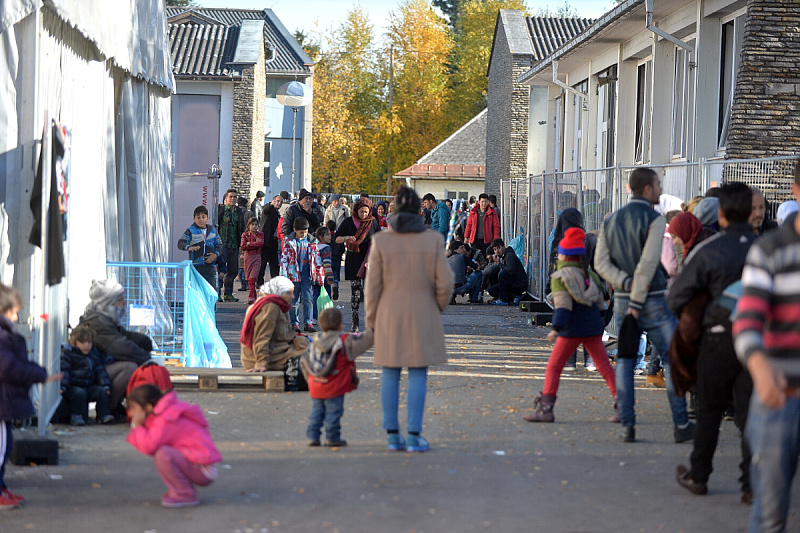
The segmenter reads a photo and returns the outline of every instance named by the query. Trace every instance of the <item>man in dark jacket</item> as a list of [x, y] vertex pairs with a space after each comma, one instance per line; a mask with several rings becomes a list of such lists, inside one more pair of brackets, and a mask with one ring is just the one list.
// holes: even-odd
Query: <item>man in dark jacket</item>
[[778, 225], [775, 221], [769, 220], [766, 216], [766, 203], [764, 195], [760, 189], [753, 187], [752, 202], [752, 208], [749, 220], [752, 230], [757, 236], [761, 235], [772, 230], [777, 229]]
[[491, 242], [491, 246], [494, 251], [494, 261], [499, 265], [501, 269], [498, 275], [498, 283], [488, 289], [488, 293], [497, 299], [490, 302], [493, 305], [507, 306], [512, 303], [527, 289], [528, 279], [523, 266], [521, 262], [511, 247], [506, 247], [501, 239], [497, 238]]
[[299, 217], [308, 219], [309, 225], [309, 233], [313, 234], [322, 222], [317, 216], [313, 209], [313, 198], [311, 193], [305, 189], [301, 189], [298, 196], [298, 202], [290, 207], [283, 216], [282, 232], [285, 237], [293, 232], [294, 220]]
[[261, 213], [259, 229], [264, 235], [264, 244], [261, 250], [261, 264], [258, 276], [257, 283], [259, 287], [264, 283], [265, 271], [267, 264], [269, 264], [271, 278], [279, 275], [280, 266], [279, 261], [279, 255], [280, 243], [276, 235], [280, 219], [280, 215], [279, 211], [283, 201], [281, 195], [276, 195], [271, 202], [264, 207]]
[[109, 403], [112, 411], [119, 406], [126, 393], [127, 385], [131, 376], [137, 367], [149, 359], [153, 347], [150, 338], [143, 334], [127, 330], [121, 326], [121, 321], [125, 314], [125, 299], [124, 288], [119, 284], [111, 280], [94, 280], [89, 292], [90, 300], [78, 324], [86, 326], [94, 333], [94, 346], [100, 351], [113, 358], [114, 362], [106, 364], [106, 370], [111, 381], [111, 394]]
[[[676, 470], [677, 482], [695, 495], [707, 494], [707, 482], [712, 470], [712, 461], [718, 440], [719, 428], [729, 398], [733, 395], [735, 411], [735, 423], [740, 431], [744, 431], [752, 388], [752, 382], [749, 374], [737, 359], [732, 339], [731, 308], [723, 306], [723, 291], [731, 284], [741, 279], [747, 253], [755, 237], [748, 223], [753, 193], [747, 185], [734, 182], [723, 186], [719, 192], [719, 223], [721, 231], [698, 245], [693, 251], [668, 292], [667, 302], [674, 315], [679, 316], [686, 306], [698, 305], [694, 297], [707, 290], [711, 299], [704, 310], [702, 324], [703, 334], [699, 346], [697, 364], [697, 414], [693, 450], [690, 457], [690, 467], [679, 465]], [[752, 502], [752, 491], [749, 480], [750, 452], [746, 441], [742, 438], [741, 445], [742, 460], [741, 464], [742, 503]]]
[[234, 302], [239, 300], [233, 294], [233, 284], [239, 269], [239, 247], [242, 235], [246, 228], [246, 210], [237, 205], [238, 194], [235, 189], [228, 189], [225, 194], [223, 204], [218, 206], [217, 231], [220, 242], [220, 255], [227, 266], [224, 281], [224, 300]]

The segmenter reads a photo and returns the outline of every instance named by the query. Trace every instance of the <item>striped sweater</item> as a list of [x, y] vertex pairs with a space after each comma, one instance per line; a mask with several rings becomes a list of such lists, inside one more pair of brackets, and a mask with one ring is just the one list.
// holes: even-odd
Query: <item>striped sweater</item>
[[789, 224], [756, 240], [749, 250], [742, 276], [743, 293], [738, 303], [737, 316], [733, 326], [736, 353], [744, 365], [750, 355], [757, 351], [763, 351], [773, 367], [783, 372], [792, 387], [800, 386], [800, 238], [793, 224]]

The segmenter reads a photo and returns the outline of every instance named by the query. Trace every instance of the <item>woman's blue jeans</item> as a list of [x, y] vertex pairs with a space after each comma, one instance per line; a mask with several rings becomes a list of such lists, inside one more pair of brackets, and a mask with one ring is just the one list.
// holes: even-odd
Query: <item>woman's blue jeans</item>
[[[420, 433], [422, 429], [423, 417], [425, 405], [427, 381], [427, 366], [417, 368], [408, 368], [407, 415], [407, 432], [412, 433]], [[399, 385], [402, 368], [383, 367], [381, 379], [381, 396], [383, 411], [383, 428], [388, 431], [399, 431], [398, 415], [399, 397]]]

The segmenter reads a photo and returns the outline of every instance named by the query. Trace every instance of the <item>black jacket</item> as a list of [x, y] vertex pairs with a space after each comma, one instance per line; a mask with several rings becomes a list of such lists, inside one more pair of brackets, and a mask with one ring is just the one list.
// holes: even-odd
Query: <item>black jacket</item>
[[741, 279], [742, 272], [748, 250], [756, 237], [748, 224], [733, 224], [707, 239], [695, 247], [684, 266], [668, 291], [667, 302], [672, 313], [677, 317], [696, 294], [707, 289], [710, 294], [711, 302], [707, 305], [703, 319], [703, 327], [707, 328], [723, 324], [729, 331], [731, 326], [729, 318], [730, 310], [713, 303], [729, 285]]
[[95, 333], [94, 345], [98, 350], [112, 357], [114, 361], [132, 361], [140, 365], [149, 359], [152, 348], [152, 343], [149, 337], [140, 333], [126, 330], [120, 326], [116, 325], [111, 319], [98, 313], [90, 312], [80, 317], [80, 325], [87, 325]]
[[278, 246], [278, 240], [275, 235], [280, 219], [279, 211], [270, 203], [265, 206], [262, 210], [260, 220], [259, 229], [264, 235], [264, 248], [271, 249], [276, 249]]
[[0, 421], [6, 421], [30, 416], [35, 413], [29, 394], [30, 385], [46, 381], [47, 373], [44, 368], [29, 360], [25, 340], [17, 331], [13, 323], [4, 316], [0, 314]]
[[283, 217], [282, 233], [285, 237], [294, 231], [293, 225], [295, 219], [299, 217], [307, 219], [309, 223], [309, 233], [313, 234], [323, 221], [318, 219], [312, 206], [311, 213], [304, 211], [299, 204], [292, 204]]
[[63, 375], [60, 388], [64, 391], [71, 387], [87, 388], [94, 385], [98, 385], [110, 390], [111, 383], [105, 367], [105, 359], [97, 349], [93, 347], [89, 354], [85, 355], [79, 349], [68, 344], [63, 344], [61, 352], [61, 371]]
[[506, 247], [500, 263], [501, 269], [512, 276], [515, 284], [519, 286], [523, 286], [527, 287], [528, 281], [523, 265], [512, 248]]

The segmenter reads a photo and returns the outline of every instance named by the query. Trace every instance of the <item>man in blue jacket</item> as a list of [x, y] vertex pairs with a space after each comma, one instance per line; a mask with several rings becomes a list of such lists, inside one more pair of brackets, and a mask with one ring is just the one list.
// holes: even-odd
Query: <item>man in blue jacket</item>
[[434, 195], [428, 192], [423, 198], [423, 206], [431, 212], [431, 228], [442, 234], [446, 240], [449, 232], [450, 218], [450, 212], [444, 201], [437, 202]]

